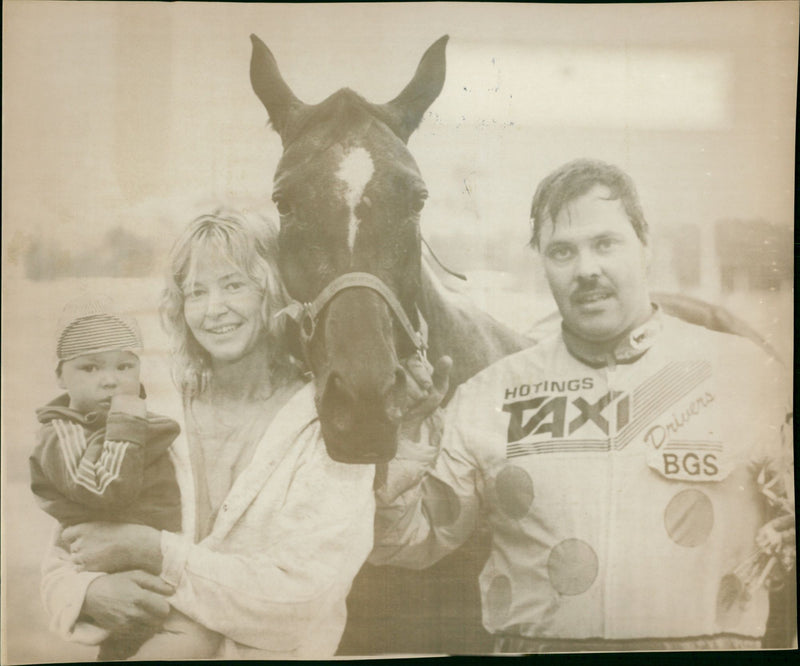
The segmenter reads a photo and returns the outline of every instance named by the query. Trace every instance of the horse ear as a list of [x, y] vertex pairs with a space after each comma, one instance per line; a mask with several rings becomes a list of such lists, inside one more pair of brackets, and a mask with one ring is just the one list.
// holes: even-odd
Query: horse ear
[[424, 113], [440, 93], [444, 84], [446, 68], [445, 49], [449, 36], [445, 35], [431, 45], [424, 54], [411, 81], [396, 98], [381, 107], [388, 112], [392, 120], [390, 125], [395, 133], [405, 142], [418, 126]]
[[293, 110], [304, 105], [293, 93], [280, 74], [275, 58], [267, 46], [255, 34], [250, 35], [253, 47], [250, 66], [250, 79], [254, 91], [265, 107], [274, 128], [282, 138], [290, 116]]

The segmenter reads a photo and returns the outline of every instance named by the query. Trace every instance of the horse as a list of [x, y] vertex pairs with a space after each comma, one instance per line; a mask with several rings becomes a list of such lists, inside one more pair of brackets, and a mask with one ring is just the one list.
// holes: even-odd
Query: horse
[[[282, 77], [273, 54], [257, 36], [251, 35], [250, 81], [284, 147], [275, 173], [272, 196], [280, 216], [279, 259], [281, 275], [294, 302], [286, 311], [299, 327], [300, 351], [314, 376], [316, 408], [329, 457], [345, 463], [385, 463], [396, 454], [399, 419], [409, 399], [402, 360], [417, 353], [435, 360], [447, 354], [454, 360], [449, 397], [457, 386], [498, 359], [534, 344], [537, 338], [515, 332], [472, 305], [452, 298], [423, 256], [420, 220], [428, 190], [406, 142], [444, 86], [446, 35], [426, 50], [410, 82], [389, 102], [375, 105], [346, 87], [313, 106], [299, 100]], [[339, 654], [424, 653], [486, 653], [492, 644], [481, 624], [477, 577], [488, 552], [489, 535], [480, 529], [466, 545], [424, 572], [364, 565], [348, 600], [348, 623]], [[663, 310], [723, 331], [734, 319], [705, 304], [665, 295], [660, 299]], [[753, 334], [734, 321], [733, 328]]]
[[409, 399], [401, 360], [424, 350], [434, 359], [446, 354], [453, 358], [452, 388], [499, 358], [530, 344], [525, 338], [477, 309], [450, 303], [421, 259], [420, 216], [428, 191], [406, 142], [444, 85], [446, 35], [427, 49], [410, 83], [391, 102], [374, 105], [346, 87], [312, 106], [298, 100], [279, 72], [274, 56], [259, 38], [252, 35], [251, 84], [282, 141], [283, 152], [274, 177], [273, 197], [280, 215], [279, 266], [289, 294], [305, 307], [289, 312], [299, 323], [304, 355], [314, 377], [318, 412], [327, 451], [334, 460], [352, 463], [379, 463], [389, 461], [396, 453], [398, 422]]
[[[428, 47], [409, 83], [392, 101], [375, 105], [345, 87], [315, 106], [300, 102], [283, 79], [271, 51], [253, 34], [250, 81], [283, 145], [283, 153], [274, 175], [273, 196], [280, 217], [279, 265], [288, 293], [301, 305], [288, 313], [298, 323], [304, 357], [314, 376], [318, 412], [325, 445], [332, 459], [352, 463], [383, 463], [396, 455], [398, 418], [409, 400], [401, 361], [411, 355], [426, 353], [433, 361], [447, 354], [454, 360], [449, 391], [496, 360], [532, 344], [533, 340], [508, 328], [467, 302], [452, 298], [422, 254], [420, 217], [428, 193], [416, 162], [406, 146], [409, 138], [444, 85], [446, 35]], [[488, 535], [480, 534], [467, 545], [424, 573], [365, 565], [355, 582], [348, 603], [348, 622], [340, 653], [443, 652], [486, 651], [491, 645], [481, 623], [477, 576], [488, 551]], [[466, 631], [474, 640], [447, 641], [451, 632], [438, 619], [449, 617], [457, 627], [454, 638]], [[452, 599], [459, 600], [454, 609], [447, 606]]]

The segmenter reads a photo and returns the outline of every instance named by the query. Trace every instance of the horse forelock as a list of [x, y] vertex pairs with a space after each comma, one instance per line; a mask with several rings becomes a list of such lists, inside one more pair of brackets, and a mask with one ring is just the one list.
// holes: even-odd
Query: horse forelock
[[342, 88], [318, 104], [314, 105], [306, 105], [297, 109], [286, 128], [283, 139], [286, 150], [296, 141], [316, 127], [326, 126], [328, 134], [327, 139], [330, 144], [339, 142], [367, 119], [374, 119], [389, 128], [390, 118], [382, 108], [369, 102], [349, 88]]
[[[385, 122], [385, 111], [348, 89], [341, 89], [319, 104], [299, 109], [291, 123], [291, 140], [287, 142], [274, 179], [274, 193], [288, 194], [306, 214], [304, 219], [296, 219], [296, 224], [331, 240], [329, 257], [340, 270], [370, 270], [380, 270], [382, 256], [392, 251], [392, 239], [397, 229], [405, 224], [409, 216], [408, 202], [425, 187], [415, 161], [405, 145]], [[363, 244], [356, 242], [366, 219], [370, 230]]]
[[355, 147], [362, 147], [368, 151], [376, 163], [376, 169], [395, 169], [395, 164], [399, 168], [412, 171], [419, 176], [417, 165], [404, 143], [389, 126], [387, 113], [380, 107], [370, 103], [350, 89], [341, 89], [319, 104], [298, 109], [287, 130], [288, 140], [284, 140], [284, 153], [275, 178], [279, 177], [282, 169], [295, 167], [340, 146], [346, 150]]
[[[275, 176], [275, 191], [284, 193], [295, 205], [294, 217], [287, 225], [287, 233], [298, 239], [284, 246], [294, 248], [285, 258], [290, 264], [291, 283], [300, 294], [299, 281], [306, 283], [303, 293], [311, 296], [338, 275], [353, 271], [370, 272], [382, 279], [396, 294], [413, 325], [419, 325], [415, 302], [419, 293], [419, 211], [412, 202], [425, 196], [425, 187], [416, 164], [406, 145], [384, 120], [385, 112], [348, 89], [342, 89], [318, 105], [300, 110], [292, 121], [291, 140], [285, 143], [284, 153]], [[399, 344], [406, 347], [404, 335], [398, 333]]]

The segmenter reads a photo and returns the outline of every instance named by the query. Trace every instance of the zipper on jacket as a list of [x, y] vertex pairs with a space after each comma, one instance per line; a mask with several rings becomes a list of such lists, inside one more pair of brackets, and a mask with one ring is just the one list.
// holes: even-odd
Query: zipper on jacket
[[[602, 633], [604, 638], [609, 638], [609, 625], [614, 626], [612, 616], [614, 609], [610, 607], [610, 592], [614, 585], [612, 564], [615, 560], [613, 555], [614, 541], [612, 536], [615, 532], [616, 519], [615, 468], [615, 457], [613, 429], [609, 428], [607, 439], [608, 452], [607, 457], [607, 505], [609, 509], [606, 524], [607, 529], [604, 542], [604, 568], [605, 574], [603, 578], [603, 610]], [[606, 392], [615, 391], [617, 366], [615, 356], [611, 352], [606, 359], [607, 363], [605, 368], [606, 384]]]

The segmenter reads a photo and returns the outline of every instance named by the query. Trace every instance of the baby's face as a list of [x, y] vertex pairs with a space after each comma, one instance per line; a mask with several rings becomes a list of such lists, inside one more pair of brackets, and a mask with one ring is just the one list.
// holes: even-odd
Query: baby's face
[[70, 397], [70, 408], [84, 414], [94, 411], [105, 411], [109, 409], [112, 396], [119, 394], [138, 395], [140, 384], [140, 360], [134, 353], [127, 351], [108, 351], [81, 356], [62, 363], [59, 378], [59, 386], [67, 391]]

